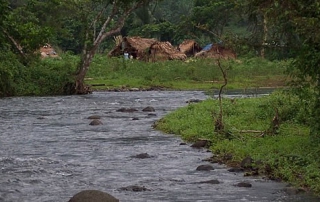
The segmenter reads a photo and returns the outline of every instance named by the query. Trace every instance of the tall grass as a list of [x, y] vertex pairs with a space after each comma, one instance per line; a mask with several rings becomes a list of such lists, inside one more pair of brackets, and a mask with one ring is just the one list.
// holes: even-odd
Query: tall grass
[[[93, 86], [93, 90], [99, 89], [130, 88], [138, 88], [161, 87], [170, 89], [193, 90], [205, 90], [218, 89], [223, 81], [221, 73], [216, 60], [212, 59], [190, 59], [186, 61], [143, 62], [136, 60], [125, 60], [122, 58], [108, 58], [107, 56], [98, 54], [94, 58], [92, 63], [86, 76], [86, 83], [90, 85], [97, 84], [103, 84], [98, 87]], [[3, 61], [0, 65], [0, 74], [1, 79], [0, 88], [0, 96], [15, 95], [58, 95], [64, 93], [64, 87], [67, 83], [74, 82], [74, 74], [79, 60], [79, 56], [64, 54], [61, 55], [61, 59], [53, 59], [35, 60], [27, 66], [22, 65], [13, 54], [7, 53], [2, 54]], [[253, 87], [262, 87], [269, 86], [284, 85], [286, 77], [284, 72], [290, 61], [270, 61], [258, 58], [242, 58], [237, 60], [222, 61], [223, 68], [227, 69], [228, 79], [227, 89], [243, 89]]]
[[[96, 55], [86, 77], [90, 77], [89, 84], [95, 84], [99, 83], [104, 84], [108, 87], [116, 87], [123, 86], [132, 87], [161, 86], [176, 89], [207, 89], [218, 88], [223, 79], [219, 68], [214, 59], [190, 59], [186, 61], [167, 61], [151, 63], [134, 60], [125, 60], [122, 58], [107, 58], [106, 56]], [[287, 61], [269, 61], [258, 58], [252, 59], [244, 59], [225, 61], [222, 62], [224, 68], [228, 68], [228, 75], [229, 83], [228, 88], [240, 88], [253, 87], [268, 86], [270, 82], [274, 82], [279, 83], [279, 80], [284, 81], [286, 78], [284, 72], [289, 62]]]

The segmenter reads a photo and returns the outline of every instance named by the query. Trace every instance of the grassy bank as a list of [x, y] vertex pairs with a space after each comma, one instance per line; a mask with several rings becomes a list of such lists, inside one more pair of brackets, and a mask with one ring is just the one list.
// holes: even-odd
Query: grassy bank
[[[214, 59], [192, 59], [185, 61], [170, 61], [150, 63], [134, 60], [125, 60], [122, 58], [108, 58], [97, 54], [88, 72], [87, 76], [86, 83], [93, 86], [93, 90], [117, 89], [122, 87], [129, 88], [137, 88], [160, 87], [179, 90], [206, 90], [219, 88], [223, 80], [221, 72]], [[231, 89], [240, 89], [260, 87], [268, 87], [285, 85], [286, 79], [284, 72], [289, 62], [287, 61], [268, 61], [258, 58], [251, 59], [240, 59], [236, 61], [222, 61], [222, 67], [227, 70], [229, 83], [227, 88]]]
[[[310, 114], [311, 103], [307, 100], [301, 101], [293, 95], [282, 92], [277, 92], [269, 96], [257, 98], [251, 98], [231, 100], [226, 98], [222, 100], [223, 104], [223, 121], [225, 128], [222, 133], [214, 132], [214, 123], [219, 111], [219, 105], [218, 100], [210, 99], [197, 104], [192, 104], [171, 113], [159, 121], [155, 124], [156, 128], [165, 132], [179, 135], [186, 141], [195, 141], [198, 139], [208, 139], [211, 143], [210, 149], [216, 156], [216, 158], [231, 166], [238, 166], [243, 159], [247, 157], [251, 157], [260, 174], [266, 175], [273, 179], [282, 179], [296, 186], [311, 190], [320, 195], [320, 161], [318, 157], [319, 151], [319, 146], [311, 143], [309, 136], [309, 129], [308, 125]], [[278, 110], [280, 121], [280, 125], [274, 133], [270, 133], [273, 119], [276, 114], [276, 109]]]

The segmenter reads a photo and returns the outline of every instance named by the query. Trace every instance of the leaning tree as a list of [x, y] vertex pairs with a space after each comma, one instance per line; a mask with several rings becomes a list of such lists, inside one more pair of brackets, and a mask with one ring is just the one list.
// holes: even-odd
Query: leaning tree
[[81, 13], [83, 25], [82, 29], [83, 35], [83, 46], [81, 55], [81, 59], [76, 72], [75, 84], [72, 88], [72, 94], [84, 94], [88, 93], [88, 88], [85, 86], [84, 79], [89, 68], [93, 58], [100, 45], [105, 39], [118, 33], [119, 33], [124, 25], [126, 19], [132, 12], [138, 8], [146, 5], [155, 0], [92, 0], [90, 1], [86, 0], [82, 0], [78, 1], [74, 0], [73, 3], [80, 13]]

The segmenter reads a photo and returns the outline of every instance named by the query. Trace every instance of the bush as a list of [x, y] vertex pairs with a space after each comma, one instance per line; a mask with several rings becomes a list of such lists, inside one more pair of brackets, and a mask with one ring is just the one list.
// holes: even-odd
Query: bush
[[24, 80], [20, 81], [26, 85], [19, 85], [19, 94], [28, 95], [59, 95], [64, 94], [64, 87], [69, 83], [74, 81], [71, 74], [74, 74], [78, 60], [76, 57], [69, 55], [65, 55], [60, 59], [53, 59], [49, 58], [34, 63], [24, 71]]
[[75, 71], [76, 64], [78, 63], [78, 57], [70, 55], [64, 55], [62, 59], [54, 59], [50, 58], [42, 60], [34, 60], [27, 66], [22, 65], [13, 53], [7, 52], [0, 55], [2, 62], [0, 66], [0, 96], [14, 96], [37, 95], [59, 95], [64, 94], [64, 86], [70, 82], [74, 82], [72, 75]]
[[0, 62], [1, 60], [0, 67], [0, 97], [5, 96], [12, 96], [16, 94], [15, 89], [15, 79], [18, 74], [19, 69], [25, 68], [24, 67], [19, 61], [15, 54], [11, 53], [13, 52], [2, 51], [0, 53]]

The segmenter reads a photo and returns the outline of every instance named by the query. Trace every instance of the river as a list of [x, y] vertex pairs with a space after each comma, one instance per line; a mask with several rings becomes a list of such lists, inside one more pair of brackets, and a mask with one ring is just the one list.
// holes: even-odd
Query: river
[[[214, 170], [205, 172], [195, 170], [199, 165], [208, 164], [202, 160], [209, 157], [211, 153], [205, 150], [191, 148], [189, 144], [181, 145], [182, 141], [179, 137], [162, 133], [153, 129], [152, 124], [169, 112], [183, 106], [187, 105], [186, 101], [193, 99], [206, 99], [207, 95], [198, 91], [150, 91], [148, 92], [95, 92], [89, 95], [76, 96], [18, 97], [0, 99], [0, 166], [1, 170], [0, 187], [0, 201], [7, 202], [66, 202], [75, 194], [82, 190], [89, 189], [96, 189], [107, 192], [124, 202], [170, 202], [253, 201], [318, 201], [312, 197], [296, 195], [287, 195], [283, 190], [288, 185], [258, 178], [244, 177], [242, 173], [230, 173], [224, 165], [213, 164]], [[142, 192], [125, 191], [120, 188], [135, 185], [148, 189]], [[88, 124], [93, 120], [87, 118], [93, 115], [101, 116], [102, 125], [93, 126]], [[249, 188], [233, 186], [240, 182], [250, 182], [253, 186]], [[147, 152], [152, 158], [138, 159], [133, 156]], [[136, 108], [137, 112], [118, 112], [117, 109], [124, 108]], [[142, 109], [148, 106], [154, 107], [155, 112], [143, 112]], [[207, 180], [218, 180], [220, 184], [199, 183]]]

